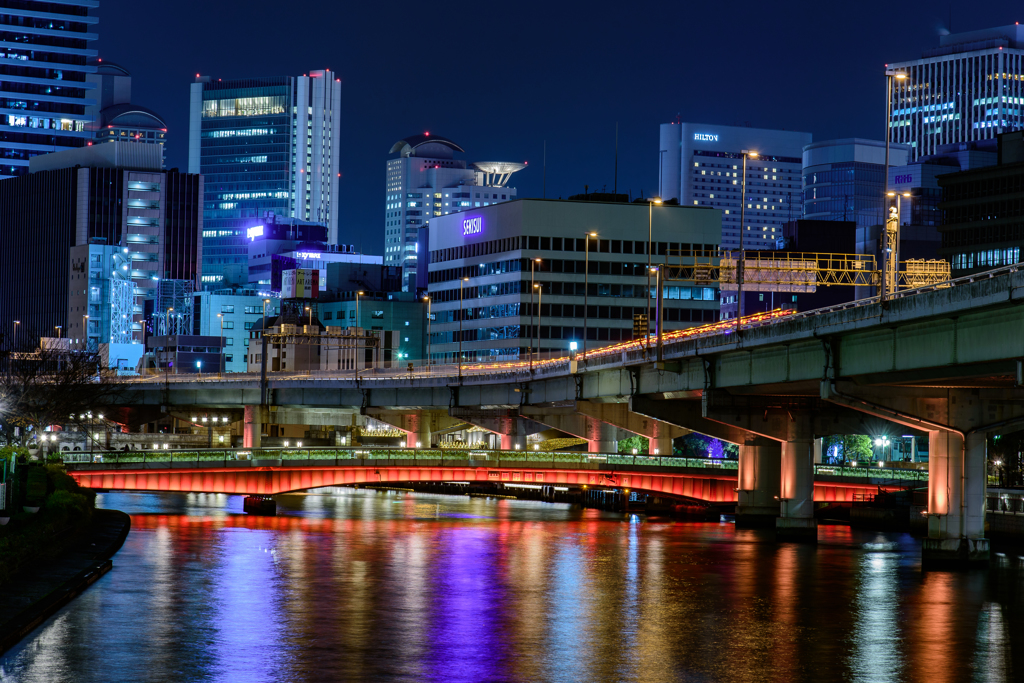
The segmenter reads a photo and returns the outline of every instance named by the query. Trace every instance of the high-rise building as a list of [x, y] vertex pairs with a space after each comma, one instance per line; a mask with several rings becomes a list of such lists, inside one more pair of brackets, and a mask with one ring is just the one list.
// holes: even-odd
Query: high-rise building
[[198, 76], [191, 87], [189, 146], [189, 173], [202, 173], [205, 179], [204, 214], [204, 287], [210, 289], [247, 284], [247, 229], [258, 225], [269, 213], [328, 225], [328, 243], [338, 243], [337, 218], [341, 105], [340, 82], [330, 70], [319, 70], [304, 76], [226, 80]]
[[[0, 320], [21, 320], [21, 333], [32, 336], [56, 336], [54, 328], [60, 326], [62, 336], [104, 343], [107, 338], [139, 343], [163, 292], [191, 288], [200, 276], [202, 219], [201, 204], [203, 178], [197, 175], [161, 170], [162, 153], [158, 146], [116, 141], [32, 158], [29, 174], [0, 181], [0, 292]], [[109, 280], [129, 281], [127, 298], [117, 294], [124, 292]], [[120, 311], [115, 318], [102, 308], [112, 306]], [[109, 324], [112, 329], [96, 327]]]
[[743, 152], [756, 152], [758, 156], [747, 161], [746, 205], [743, 245], [744, 249], [774, 249], [782, 238], [782, 225], [801, 217], [803, 210], [801, 180], [803, 148], [811, 143], [811, 133], [689, 123], [668, 123], [660, 126], [659, 169], [659, 194], [664, 200], [677, 199], [680, 205], [714, 207], [722, 210], [722, 249], [740, 248], [740, 231]]
[[392, 146], [390, 153], [399, 156], [388, 160], [386, 174], [385, 237], [384, 264], [390, 266], [400, 266], [403, 270], [403, 291], [416, 292], [419, 255], [417, 247], [420, 228], [428, 225], [431, 218], [516, 199], [516, 188], [506, 186], [511, 174], [525, 168], [525, 164], [510, 162], [477, 162], [468, 167], [466, 161], [454, 159], [454, 153], [465, 151], [451, 140], [427, 132], [401, 139]]
[[921, 156], [934, 154], [939, 146], [988, 139], [1002, 132], [1020, 129], [1024, 123], [1024, 26], [1014, 25], [940, 36], [939, 47], [927, 50], [920, 59], [887, 64], [887, 70], [894, 76], [888, 80], [891, 88], [890, 141], [911, 145], [911, 161]]
[[0, 6], [0, 22], [4, 27], [0, 35], [0, 111], [0, 178], [24, 175], [29, 172], [29, 159], [35, 156], [69, 148], [83, 147], [92, 135], [85, 130], [88, 117], [85, 108], [93, 102], [92, 87], [86, 76], [96, 70], [88, 63], [88, 58], [96, 56], [96, 50], [89, 48], [89, 43], [98, 38], [94, 28], [99, 19], [88, 14], [99, 6], [99, 0], [62, 0], [58, 2], [25, 0]]
[[95, 142], [107, 142], [116, 140], [159, 145], [163, 154], [167, 140], [167, 124], [158, 113], [131, 102], [131, 75], [124, 67], [108, 61], [90, 60], [96, 71], [88, 75], [88, 81], [95, 88], [90, 94], [94, 103], [85, 108], [89, 119], [86, 124], [86, 130], [90, 131]]
[[[803, 149], [803, 218], [815, 221], [855, 221], [858, 228], [882, 224], [885, 218], [885, 145], [884, 141], [850, 138], [815, 142], [808, 145]], [[910, 148], [904, 145], [890, 145], [890, 167], [906, 165]]]

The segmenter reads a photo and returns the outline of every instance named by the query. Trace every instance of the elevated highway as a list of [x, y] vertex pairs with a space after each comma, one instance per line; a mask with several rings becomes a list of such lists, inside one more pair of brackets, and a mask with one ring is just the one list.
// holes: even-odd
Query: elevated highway
[[739, 444], [740, 456], [737, 483], [738, 523], [774, 523], [781, 538], [814, 539], [813, 439], [826, 435], [911, 430], [929, 439], [928, 537], [924, 542], [925, 561], [985, 562], [989, 555], [984, 530], [988, 438], [1024, 427], [1024, 307], [1024, 273], [1014, 266], [936, 286], [903, 292], [887, 302], [862, 302], [800, 314], [753, 321], [737, 330], [730, 322], [664, 339], [663, 345], [638, 343], [597, 351], [582, 359], [554, 359], [529, 367], [522, 363], [489, 363], [356, 378], [342, 374], [150, 379], [131, 384], [125, 401], [132, 406], [158, 406], [182, 412], [206, 409], [231, 410], [246, 421], [246, 446], [257, 447], [267, 421], [296, 419], [315, 411], [372, 415], [409, 433], [409, 444], [428, 443], [446, 420], [460, 419], [501, 434], [504, 447], [511, 449], [539, 424], [587, 439], [593, 452], [606, 452], [624, 432], [649, 436], [654, 451], [667, 453], [673, 437], [693, 431]]

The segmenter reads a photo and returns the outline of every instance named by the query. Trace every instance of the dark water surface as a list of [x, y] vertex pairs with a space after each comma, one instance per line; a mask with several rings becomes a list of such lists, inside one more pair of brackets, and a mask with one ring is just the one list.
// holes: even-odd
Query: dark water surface
[[672, 523], [541, 503], [348, 490], [336, 494], [280, 497], [278, 518], [246, 517], [237, 496], [109, 493], [99, 496], [99, 505], [131, 513], [133, 529], [109, 573], [0, 660], [0, 680], [27, 683], [173, 681], [767, 681], [1024, 681], [1024, 562], [1015, 555], [998, 557], [989, 571], [921, 574], [919, 542], [906, 535], [821, 527], [819, 546], [776, 545], [770, 532], [737, 530], [729, 523]]

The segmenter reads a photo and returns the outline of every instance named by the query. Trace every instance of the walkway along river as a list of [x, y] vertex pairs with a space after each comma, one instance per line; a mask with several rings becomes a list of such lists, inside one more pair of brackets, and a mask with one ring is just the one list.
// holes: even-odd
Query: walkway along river
[[280, 496], [277, 518], [243, 516], [242, 497], [210, 494], [101, 493], [97, 504], [132, 514], [132, 531], [109, 573], [0, 659], [0, 680], [23, 683], [165, 681], [704, 681], [1019, 681], [1024, 674], [1024, 560], [997, 554], [990, 569], [961, 573], [920, 572], [920, 543], [905, 534], [854, 531], [844, 526], [821, 526], [818, 546], [774, 543], [772, 532], [738, 530], [726, 522], [673, 522], [537, 502], [342, 489], [311, 495]]

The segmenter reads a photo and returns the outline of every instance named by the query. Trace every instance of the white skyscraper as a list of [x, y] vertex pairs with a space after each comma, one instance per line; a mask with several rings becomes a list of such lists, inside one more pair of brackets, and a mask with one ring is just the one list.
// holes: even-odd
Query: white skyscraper
[[939, 146], [994, 138], [998, 133], [1020, 129], [1024, 123], [1024, 26], [1014, 25], [940, 36], [940, 47], [926, 51], [920, 59], [887, 64], [887, 70], [891, 75], [892, 101], [890, 117], [890, 141], [908, 144], [912, 149], [911, 160], [936, 153]]
[[663, 199], [677, 199], [681, 205], [717, 207], [722, 210], [722, 248], [737, 250], [740, 246], [740, 228], [743, 151], [757, 152], [758, 156], [749, 160], [747, 166], [746, 202], [743, 247], [747, 249], [773, 249], [782, 236], [782, 224], [801, 217], [803, 210], [801, 170], [803, 150], [812, 141], [811, 133], [691, 123], [669, 123], [660, 126], [659, 193]]
[[511, 174], [524, 168], [525, 164], [510, 162], [478, 162], [467, 168], [467, 161], [454, 159], [454, 153], [465, 151], [451, 140], [427, 132], [402, 139], [394, 144], [389, 153], [400, 155], [387, 161], [386, 175], [385, 240], [384, 265], [403, 267], [403, 290], [415, 292], [418, 259], [417, 244], [419, 229], [428, 225], [432, 217], [516, 199], [516, 188], [506, 186]]

